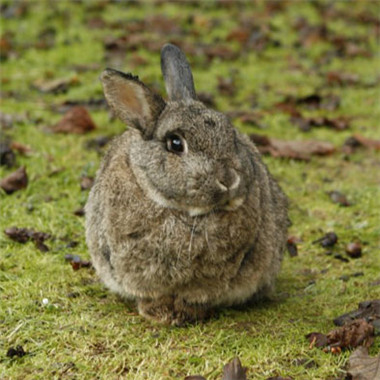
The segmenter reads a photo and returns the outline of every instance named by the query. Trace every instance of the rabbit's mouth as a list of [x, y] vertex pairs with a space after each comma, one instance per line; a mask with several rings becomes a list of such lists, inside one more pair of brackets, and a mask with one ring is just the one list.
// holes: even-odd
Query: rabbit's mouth
[[240, 207], [244, 202], [244, 197], [235, 197], [237, 198], [230, 199], [221, 204], [214, 205], [207, 207], [187, 207], [186, 209], [191, 217], [195, 216], [199, 216], [208, 214], [212, 212], [214, 213], [224, 211], [234, 211]]

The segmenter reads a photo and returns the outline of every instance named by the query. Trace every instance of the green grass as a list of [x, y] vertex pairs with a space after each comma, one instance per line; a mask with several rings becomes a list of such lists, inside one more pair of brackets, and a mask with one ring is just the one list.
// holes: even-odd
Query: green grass
[[[28, 157], [17, 154], [17, 167], [25, 164], [30, 180], [28, 188], [8, 196], [1, 192], [0, 247], [0, 379], [182, 379], [189, 374], [201, 374], [209, 379], [220, 379], [223, 365], [237, 355], [248, 369], [248, 379], [265, 379], [274, 375], [290, 376], [296, 380], [343, 378], [349, 352], [333, 355], [310, 347], [304, 335], [312, 331], [327, 332], [333, 328], [332, 318], [357, 307], [358, 302], [379, 297], [380, 289], [374, 282], [380, 278], [380, 155], [373, 150], [361, 149], [347, 157], [340, 149], [346, 138], [356, 133], [372, 138], [380, 137], [379, 49], [373, 22], [358, 22], [356, 16], [364, 12], [379, 13], [379, 4], [375, 2], [337, 2], [332, 5], [339, 15], [325, 19], [328, 29], [335, 34], [365, 39], [370, 56], [335, 56], [326, 61], [321, 60], [333, 47], [332, 43], [317, 39], [308, 47], [295, 48], [299, 33], [292, 26], [301, 15], [313, 25], [322, 24], [321, 6], [328, 3], [291, 2], [276, 10], [264, 2], [235, 4], [231, 8], [216, 5], [212, 2], [202, 3], [202, 11], [191, 3], [162, 5], [88, 1], [81, 3], [32, 1], [25, 15], [1, 19], [1, 35], [11, 35], [12, 53], [1, 62], [1, 109], [4, 113], [25, 115], [25, 120], [3, 130], [1, 136], [29, 146], [34, 150]], [[118, 121], [110, 121], [106, 111], [100, 110], [90, 112], [99, 129], [85, 136], [52, 134], [47, 129], [62, 117], [53, 107], [67, 100], [84, 100], [103, 97], [98, 77], [106, 63], [102, 41], [105, 37], [123, 35], [122, 26], [157, 13], [174, 19], [184, 30], [183, 39], [190, 44], [225, 44], [235, 51], [239, 50], [238, 42], [224, 42], [231, 30], [236, 29], [244, 16], [253, 18], [257, 24], [268, 26], [270, 38], [280, 41], [280, 46], [269, 46], [261, 52], [243, 49], [238, 59], [229, 62], [218, 58], [208, 64], [202, 55], [190, 56], [197, 90], [213, 93], [218, 110], [250, 109], [253, 97], [263, 117], [264, 129], [243, 125], [238, 120], [235, 126], [247, 133], [263, 133], [282, 139], [318, 139], [332, 142], [339, 151], [328, 157], [314, 157], [308, 162], [263, 158], [290, 198], [290, 214], [293, 224], [288, 234], [301, 237], [298, 257], [292, 258], [286, 255], [273, 300], [250, 308], [221, 310], [219, 317], [205, 323], [179, 328], [159, 326], [142, 319], [134, 307], [106, 290], [92, 270], [84, 269], [74, 272], [63, 256], [69, 253], [89, 258], [84, 239], [84, 220], [72, 212], [85, 204], [88, 193], [79, 188], [80, 175], [94, 175], [102, 156], [85, 148], [85, 142], [96, 136], [122, 133], [125, 127]], [[325, 128], [315, 128], [307, 133], [301, 132], [275, 105], [287, 95], [304, 96], [317, 92], [322, 95], [335, 94], [341, 98], [341, 106], [334, 111], [300, 109], [307, 116], [350, 117], [351, 130], [340, 132]], [[140, 47], [135, 53], [126, 51], [122, 69], [132, 71], [164, 94], [164, 87], [159, 68], [159, 54]], [[340, 238], [333, 252], [343, 254], [346, 243], [359, 239], [363, 245], [363, 257], [346, 263], [325, 254], [325, 250], [311, 242], [333, 229]], [[31, 242], [24, 245], [9, 240], [2, 231], [9, 226], [27, 227], [52, 234], [53, 238], [47, 241], [50, 251], [42, 254]], [[35, 80], [51, 78], [75, 78], [79, 82], [62, 95], [41, 94], [30, 86]], [[344, 86], [327, 86], [324, 76], [331, 70], [358, 74], [359, 84]], [[223, 96], [217, 91], [218, 76], [231, 76], [231, 70], [236, 70], [237, 94], [233, 97]], [[35, 48], [41, 32], [51, 27], [56, 29], [55, 43], [50, 49]], [[342, 191], [354, 205], [344, 208], [332, 203], [326, 192], [332, 190]], [[6, 358], [7, 349], [21, 344], [28, 354], [21, 358]], [[170, 37], [148, 28], [142, 34], [163, 43]], [[95, 17], [103, 17], [107, 26], [102, 29], [88, 28], [87, 21]], [[78, 72], [74, 65], [95, 65], [100, 67]], [[362, 276], [343, 281], [339, 277], [363, 271]], [[136, 67], [133, 60], [134, 53], [148, 61]], [[380, 341], [377, 337], [370, 353], [379, 353]], [[15, 170], [0, 167], [0, 179]], [[68, 241], [78, 241], [77, 247], [67, 248]], [[0, 5], [13, 3], [1, 0]]]

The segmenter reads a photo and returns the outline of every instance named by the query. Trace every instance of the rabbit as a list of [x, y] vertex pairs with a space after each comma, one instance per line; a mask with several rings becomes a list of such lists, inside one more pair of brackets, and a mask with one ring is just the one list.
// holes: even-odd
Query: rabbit
[[270, 294], [279, 271], [286, 242], [289, 222], [287, 198], [262, 161], [258, 150], [248, 137], [238, 132], [224, 114], [208, 108], [197, 99], [191, 69], [183, 52], [175, 45], [165, 44], [161, 52], [161, 67], [168, 95], [168, 102], [152, 91], [135, 76], [107, 68], [100, 77], [107, 102], [113, 111], [129, 128], [120, 136], [114, 139], [102, 162], [85, 207], [86, 223], [86, 241], [97, 273], [108, 288], [126, 298], [135, 300], [140, 315], [160, 323], [178, 326], [203, 320], [210, 317], [216, 308], [242, 304], [251, 299]]

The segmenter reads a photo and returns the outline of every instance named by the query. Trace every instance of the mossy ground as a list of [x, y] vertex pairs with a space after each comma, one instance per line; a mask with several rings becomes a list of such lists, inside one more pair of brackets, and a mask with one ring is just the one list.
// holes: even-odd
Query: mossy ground
[[[1, 138], [8, 137], [33, 149], [30, 156], [17, 155], [17, 164], [26, 166], [30, 181], [27, 189], [8, 195], [1, 193], [0, 278], [0, 379], [37, 379], [64, 378], [87, 379], [180, 379], [190, 374], [201, 374], [209, 379], [219, 379], [224, 364], [236, 355], [249, 368], [248, 379], [264, 379], [274, 375], [290, 376], [295, 379], [328, 379], [343, 378], [349, 351], [336, 356], [310, 347], [304, 336], [311, 331], [327, 332], [333, 328], [332, 318], [357, 307], [358, 302], [379, 297], [380, 261], [380, 156], [372, 150], [360, 149], [348, 156], [339, 150], [347, 137], [357, 132], [373, 139], [380, 136], [378, 23], [359, 19], [360, 14], [379, 15], [379, 2], [334, 2], [244, 3], [222, 6], [214, 2], [194, 3], [127, 3], [103, 1], [59, 2], [27, 1], [27, 12], [20, 15], [3, 12], [0, 32], [12, 41], [12, 51], [1, 63], [1, 110], [6, 113], [27, 115], [26, 120], [3, 130]], [[239, 51], [238, 41], [225, 41], [231, 31], [239, 27], [243, 15], [248, 16], [269, 27], [269, 36], [278, 42], [260, 50], [242, 50], [237, 59], [230, 61], [217, 58], [207, 64], [202, 56], [191, 57], [197, 90], [213, 93], [218, 110], [251, 109], [253, 99], [262, 113], [264, 129], [235, 123], [243, 131], [261, 133], [284, 139], [319, 139], [332, 142], [339, 149], [333, 155], [304, 162], [264, 157], [265, 162], [290, 198], [291, 234], [301, 238], [298, 257], [285, 257], [274, 300], [244, 310], [222, 309], [218, 319], [183, 328], [162, 327], [143, 320], [132, 305], [109, 293], [98, 281], [94, 272], [83, 268], [75, 273], [63, 257], [69, 253], [89, 257], [84, 238], [84, 219], [74, 215], [72, 211], [85, 204], [87, 193], [79, 188], [80, 175], [94, 175], [99, 165], [100, 155], [84, 148], [86, 141], [96, 136], [120, 133], [126, 128], [118, 121], [110, 121], [106, 110], [93, 110], [91, 114], [99, 128], [86, 136], [52, 134], [46, 129], [62, 117], [52, 108], [66, 100], [85, 100], [103, 97], [98, 77], [105, 63], [103, 41], [105, 37], [123, 35], [123, 25], [157, 14], [165, 15], [184, 27], [183, 39], [192, 44], [224, 42], [234, 51]], [[303, 96], [316, 92], [340, 96], [341, 104], [336, 111], [316, 110], [303, 112], [310, 115], [344, 116], [350, 118], [350, 130], [339, 132], [325, 128], [314, 128], [309, 133], [302, 132], [289, 121], [289, 116], [274, 107], [286, 95]], [[330, 32], [363, 43], [368, 54], [337, 55], [325, 60], [332, 48], [332, 44], [322, 39], [312, 40], [309, 45], [297, 46], [298, 35], [294, 25], [301, 16], [313, 25], [325, 24]], [[159, 69], [159, 55], [141, 46], [134, 54], [126, 51], [121, 69], [132, 71], [164, 94], [164, 88]], [[363, 245], [363, 257], [343, 262], [325, 254], [325, 250], [311, 242], [332, 229], [340, 237], [334, 252], [344, 254], [344, 244], [359, 239]], [[42, 254], [31, 242], [24, 245], [9, 240], [2, 231], [9, 226], [26, 227], [53, 234], [54, 239], [47, 242], [51, 251]], [[30, 86], [36, 79], [71, 78], [78, 83], [62, 95], [41, 94]], [[324, 74], [330, 71], [346, 72], [357, 75], [359, 83], [343, 86], [328, 86]], [[217, 89], [218, 77], [235, 76], [237, 90], [233, 97], [221, 95]], [[337, 189], [347, 195], [353, 206], [343, 207], [331, 202], [326, 192]], [[21, 358], [6, 358], [7, 348], [21, 344], [28, 354]], [[54, 45], [43, 50], [36, 45], [50, 30], [55, 29]], [[167, 42], [168, 37], [149, 28], [141, 33], [156, 41]], [[97, 17], [105, 21], [103, 28], [89, 28], [89, 21]], [[333, 8], [337, 15], [324, 19], [322, 9]], [[340, 276], [363, 272], [362, 276], [341, 280]], [[379, 353], [380, 343], [378, 337], [370, 353]], [[13, 1], [0, 1], [3, 10], [13, 6]], [[15, 169], [0, 168], [1, 179]], [[67, 248], [67, 240], [79, 242], [75, 248]], [[83, 72], [78, 70], [78, 65], [90, 66]], [[143, 63], [137, 64], [136, 54]]]

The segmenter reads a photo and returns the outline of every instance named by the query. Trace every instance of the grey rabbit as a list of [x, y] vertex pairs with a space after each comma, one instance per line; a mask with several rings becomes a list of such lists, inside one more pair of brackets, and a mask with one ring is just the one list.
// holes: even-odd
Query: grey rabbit
[[169, 99], [165, 101], [132, 75], [107, 68], [100, 76], [107, 102], [115, 114], [130, 127], [120, 136], [114, 139], [102, 163], [85, 208], [86, 220], [86, 239], [96, 271], [108, 288], [127, 298], [136, 300], [139, 313], [148, 319], [167, 324], [178, 325], [208, 318], [215, 307], [241, 304], [271, 291], [280, 268], [287, 237], [288, 218], [286, 197], [265, 166], [255, 145], [245, 136], [239, 133], [224, 114], [210, 109], [197, 99], [190, 67], [183, 52], [173, 44], [166, 44], [161, 51], [161, 66]]

